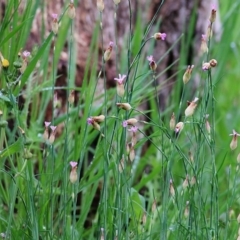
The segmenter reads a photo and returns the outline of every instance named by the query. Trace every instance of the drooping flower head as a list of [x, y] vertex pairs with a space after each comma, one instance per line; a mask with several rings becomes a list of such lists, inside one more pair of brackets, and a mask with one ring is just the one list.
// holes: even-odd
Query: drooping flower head
[[167, 35], [166, 33], [162, 33], [158, 32], [159, 33], [155, 33], [153, 37], [157, 40], [163, 40], [164, 41], [166, 39]]

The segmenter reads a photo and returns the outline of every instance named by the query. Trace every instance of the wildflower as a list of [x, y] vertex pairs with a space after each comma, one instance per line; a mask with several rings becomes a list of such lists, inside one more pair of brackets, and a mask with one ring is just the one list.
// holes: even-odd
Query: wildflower
[[183, 76], [183, 80], [184, 84], [188, 83], [191, 77], [192, 71], [194, 67], [194, 65], [189, 65], [186, 70]]
[[51, 123], [51, 122], [44, 121], [46, 122], [44, 122], [45, 126], [45, 129], [43, 135], [43, 139], [47, 141], [49, 137], [49, 127]]
[[216, 67], [217, 65], [217, 60], [215, 59], [211, 59], [209, 62], [210, 66], [212, 67]]
[[132, 163], [134, 161], [135, 157], [135, 152], [133, 144], [131, 144], [129, 155], [129, 159]]
[[211, 14], [209, 19], [212, 24], [215, 20], [216, 18], [216, 10], [217, 12], [216, 7], [217, 6], [213, 5], [212, 6]]
[[134, 126], [138, 121], [138, 120], [134, 118], [129, 118], [131, 119], [125, 120], [123, 121], [122, 124], [123, 127], [128, 127], [126, 126], [130, 125]]
[[22, 63], [20, 69], [21, 74], [23, 74], [27, 67], [28, 61], [28, 56], [29, 58], [31, 54], [29, 53], [31, 52], [25, 51], [21, 54], [22, 59]]
[[68, 100], [68, 101], [70, 104], [74, 104], [75, 98], [75, 94], [74, 90], [72, 90], [69, 95]]
[[31, 56], [31, 53], [25, 50], [24, 52], [23, 50], [22, 57], [24, 59], [26, 59]]
[[125, 90], [124, 89], [124, 83], [123, 85], [124, 80], [126, 77], [126, 75], [123, 75], [119, 74], [119, 78], [114, 78], [115, 81], [117, 81], [117, 93], [119, 97], [123, 97], [124, 95]]
[[77, 171], [77, 167], [78, 163], [73, 161], [70, 162], [71, 170], [69, 178], [71, 183], [75, 183], [77, 180], [78, 178], [77, 173], [76, 169]]
[[210, 69], [211, 67], [210, 63], [209, 62], [205, 62], [204, 64], [203, 62], [202, 69], [204, 71], [206, 71]]
[[195, 97], [194, 101], [190, 102], [187, 103], [189, 104], [185, 111], [185, 116], [187, 117], [192, 116], [194, 112], [196, 107], [197, 107], [197, 101], [200, 99], [196, 98]]
[[208, 51], [207, 40], [207, 36], [203, 34], [202, 35], [201, 41], [200, 52], [201, 54], [209, 52]]
[[52, 15], [52, 21], [51, 25], [53, 33], [56, 35], [58, 32], [59, 25], [58, 22], [58, 15], [54, 13]]
[[181, 132], [184, 127], [184, 123], [182, 122], [178, 122], [175, 127], [175, 133], [177, 134]]
[[67, 11], [68, 16], [70, 19], [74, 19], [76, 15], [75, 7], [73, 3], [71, 3], [69, 4], [68, 13]]
[[7, 69], [9, 66], [9, 61], [3, 57], [4, 56], [0, 53], [1, 64], [3, 68]]
[[167, 35], [166, 33], [162, 33], [158, 32], [160, 33], [156, 33], [152, 36], [157, 40], [163, 40], [164, 41], [166, 39]]
[[173, 182], [172, 179], [170, 179], [170, 183], [169, 190], [171, 196], [174, 197], [175, 195], [175, 191], [173, 186]]
[[103, 0], [97, 0], [97, 7], [101, 13], [104, 9], [104, 4]]
[[116, 104], [118, 107], [123, 109], [127, 111], [131, 109], [132, 108], [130, 104], [128, 103], [116, 103]]
[[237, 148], [237, 143], [238, 145], [237, 141], [237, 137], [240, 136], [239, 132], [238, 134], [234, 129], [232, 134], [229, 135], [234, 137], [232, 139], [232, 140], [230, 144], [230, 148], [233, 150]]
[[154, 60], [152, 55], [151, 55], [147, 57], [148, 62], [149, 60], [149, 65], [151, 70], [154, 71], [156, 70], [157, 66], [156, 62]]
[[109, 42], [109, 46], [108, 47], [104, 53], [104, 54], [103, 58], [105, 62], [109, 60], [110, 59], [113, 47], [113, 42]]
[[96, 121], [94, 122], [100, 123], [104, 121], [105, 120], [105, 116], [104, 115], [100, 115], [98, 116], [94, 116], [92, 117], [93, 121]]
[[169, 125], [171, 130], [173, 130], [175, 127], [176, 123], [175, 116], [174, 112], [173, 112], [171, 117]]
[[57, 127], [55, 126], [50, 126], [51, 130], [51, 135], [50, 133], [49, 139], [48, 139], [50, 144], [53, 144], [55, 140], [56, 131]]

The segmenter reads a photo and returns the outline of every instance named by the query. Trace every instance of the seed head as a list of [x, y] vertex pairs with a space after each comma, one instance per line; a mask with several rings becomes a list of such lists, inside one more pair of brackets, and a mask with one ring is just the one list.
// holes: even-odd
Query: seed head
[[211, 59], [209, 62], [210, 66], [212, 67], [216, 67], [217, 65], [217, 60], [215, 59]]

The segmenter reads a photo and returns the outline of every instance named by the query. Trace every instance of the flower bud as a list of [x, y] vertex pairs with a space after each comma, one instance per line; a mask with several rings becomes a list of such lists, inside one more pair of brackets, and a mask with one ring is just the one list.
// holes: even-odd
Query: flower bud
[[186, 108], [185, 113], [186, 118], [187, 117], [192, 116], [195, 110], [195, 109], [197, 106], [196, 102], [200, 99], [196, 98], [195, 98], [193, 102], [189, 102], [189, 106]]
[[238, 144], [237, 139], [238, 136], [240, 136], [240, 134], [238, 134], [234, 129], [232, 134], [229, 135], [234, 137], [232, 139], [232, 140], [230, 144], [230, 146], [231, 150], [232, 150], [236, 149]]
[[135, 118], [131, 118], [127, 120], [125, 121], [127, 121], [127, 125], [133, 125], [133, 126], [139, 121]]
[[71, 161], [70, 163], [71, 167], [71, 170], [69, 178], [70, 182], [74, 184], [77, 180], [78, 179], [77, 170], [77, 164], [79, 163]]
[[187, 174], [185, 181], [184, 179], [184, 181], [182, 185], [183, 189], [186, 189], [189, 185], [189, 178]]
[[160, 33], [156, 33], [152, 36], [157, 40], [163, 40], [164, 41], [166, 39], [167, 35], [166, 33], [162, 33], [158, 32]]
[[69, 4], [68, 13], [67, 11], [68, 16], [70, 19], [74, 19], [76, 15], [75, 7], [73, 3], [71, 3]]
[[212, 24], [215, 20], [216, 18], [216, 7], [213, 5], [212, 7], [211, 14], [209, 19]]
[[94, 122], [100, 123], [104, 121], [105, 120], [105, 116], [104, 115], [100, 115], [98, 116], [94, 116], [92, 117], [93, 121], [96, 121]]
[[191, 77], [192, 71], [194, 67], [194, 65], [189, 65], [186, 70], [183, 76], [183, 82], [184, 84], [188, 83]]
[[180, 133], [184, 127], [184, 123], [182, 122], [178, 122], [175, 127], [175, 131], [176, 133]]
[[169, 190], [171, 196], [174, 197], [175, 195], [175, 191], [173, 186], [173, 182], [172, 179], [170, 179], [170, 183]]
[[109, 46], [104, 53], [104, 54], [103, 58], [106, 63], [109, 59], [110, 59], [113, 47], [113, 42], [111, 42], [110, 41]]
[[122, 84], [117, 84], [117, 94], [119, 97], [123, 97], [125, 92], [124, 85]]
[[155, 71], [157, 67], [157, 65], [153, 58], [153, 56], [148, 56], [147, 59], [149, 62], [149, 66], [152, 71]]
[[128, 103], [116, 103], [116, 104], [118, 107], [123, 109], [127, 111], [131, 109], [132, 108], [130, 104]]
[[58, 15], [53, 13], [52, 16], [52, 20], [51, 24], [52, 30], [55, 35], [58, 33], [59, 24], [58, 23]]
[[217, 60], [213, 59], [212, 58], [209, 62], [210, 66], [212, 67], [216, 67], [217, 65]]

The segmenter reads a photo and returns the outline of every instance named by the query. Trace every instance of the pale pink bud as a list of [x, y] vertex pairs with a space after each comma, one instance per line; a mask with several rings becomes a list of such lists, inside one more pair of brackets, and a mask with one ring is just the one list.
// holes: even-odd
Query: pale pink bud
[[192, 71], [194, 67], [194, 65], [189, 65], [186, 70], [183, 76], [183, 82], [184, 84], [188, 83], [191, 77]]
[[202, 69], [204, 71], [206, 71], [210, 69], [211, 67], [210, 63], [209, 62], [205, 62], [204, 64], [203, 62]]
[[147, 59], [149, 62], [149, 66], [152, 71], [155, 71], [157, 67], [157, 65], [153, 58], [152, 54], [151, 56], [148, 56]]
[[177, 123], [175, 127], [175, 131], [176, 133], [180, 133], [184, 127], [184, 123], [182, 122], [178, 122], [180, 123]]
[[131, 106], [129, 103], [116, 103], [116, 104], [118, 107], [123, 109], [127, 111], [130, 110], [131, 110], [132, 107]]
[[232, 139], [232, 140], [230, 144], [230, 148], [233, 150], [237, 148], [238, 142], [237, 141], [237, 137], [240, 136], [240, 134], [238, 134], [234, 129], [232, 134], [229, 135], [234, 137]]
[[104, 115], [100, 115], [98, 116], [94, 116], [92, 117], [93, 121], [96, 121], [94, 122], [100, 123], [104, 121], [105, 120], [105, 116]]
[[100, 9], [98, 10], [102, 12], [104, 9], [104, 4], [103, 0], [97, 0], [97, 8]]
[[73, 3], [71, 3], [69, 4], [68, 13], [67, 11], [68, 16], [70, 19], [74, 19], [76, 15], [75, 7]]
[[109, 59], [110, 59], [113, 47], [113, 42], [111, 42], [110, 41], [109, 46], [104, 53], [104, 54], [103, 58], [106, 63]]
[[185, 113], [186, 118], [187, 117], [192, 116], [194, 112], [196, 107], [197, 107], [197, 101], [200, 99], [196, 98], [193, 100], [195, 101], [189, 102], [189, 106], [186, 108]]
[[78, 178], [77, 171], [77, 164], [79, 163], [71, 161], [70, 164], [71, 166], [71, 170], [69, 178], [71, 183], [75, 183], [76, 182]]
[[58, 15], [54, 13], [52, 15], [52, 20], [51, 24], [52, 30], [55, 35], [58, 33], [59, 24], [58, 23]]
[[209, 19], [212, 24], [215, 20], [216, 18], [216, 10], [217, 12], [216, 7], [217, 6], [213, 5], [212, 6], [211, 14]]

